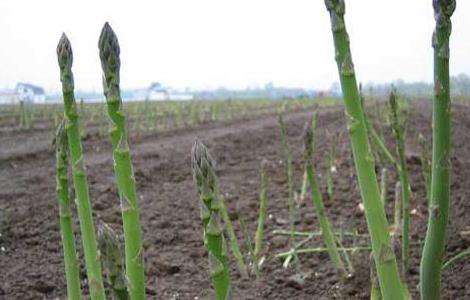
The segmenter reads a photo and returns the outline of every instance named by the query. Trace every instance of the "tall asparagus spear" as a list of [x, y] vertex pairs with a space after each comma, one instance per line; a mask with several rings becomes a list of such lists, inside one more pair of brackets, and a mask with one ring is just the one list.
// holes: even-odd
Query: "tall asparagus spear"
[[324, 203], [315, 178], [312, 162], [314, 140], [312, 126], [312, 122], [307, 122], [305, 127], [304, 136], [305, 153], [304, 151], [305, 166], [308, 180], [312, 190], [312, 201], [316, 211], [321, 229], [324, 242], [328, 250], [330, 258], [340, 274], [346, 278], [349, 275], [345, 268], [338, 250], [335, 237], [328, 218], [325, 213]]
[[400, 167], [398, 170], [402, 191], [402, 215], [403, 219], [402, 232], [402, 270], [405, 274], [408, 268], [409, 247], [410, 209], [409, 203], [410, 201], [411, 193], [406, 162], [405, 149], [405, 136], [403, 127], [399, 119], [398, 112], [398, 105], [394, 89], [392, 89], [389, 100], [391, 111], [392, 128], [396, 139], [396, 146], [399, 159]]
[[220, 222], [221, 217], [220, 212], [220, 205], [217, 193], [217, 181], [214, 168], [214, 162], [207, 149], [199, 140], [196, 140], [193, 146], [191, 156], [191, 161], [193, 176], [201, 202], [200, 204], [201, 210], [201, 216], [203, 225], [204, 243], [208, 251], [210, 272], [217, 300], [227, 300], [231, 298], [231, 286], [228, 265], [226, 243]]
[[366, 218], [371, 238], [373, 253], [382, 294], [385, 299], [401, 299], [405, 297], [404, 288], [401, 281], [395, 256], [391, 247], [391, 241], [388, 229], [388, 224], [383, 206], [380, 200], [380, 195], [375, 170], [375, 165], [368, 141], [366, 125], [358, 91], [349, 44], [349, 40], [344, 19], [345, 7], [344, 0], [325, 0], [326, 7], [329, 11], [335, 48], [336, 58], [346, 110], [349, 133], [359, 184], [364, 205]]
[[449, 78], [449, 58], [450, 54], [449, 43], [451, 32], [451, 18], [456, 6], [456, 0], [433, 0], [434, 13], [436, 24], [432, 42], [434, 50], [434, 92], [435, 90], [433, 109], [433, 143], [432, 166], [431, 193], [429, 212], [428, 227], [421, 262], [420, 281], [421, 299], [440, 299], [440, 274], [445, 247], [446, 231], [448, 216], [450, 192], [450, 176], [451, 118], [451, 108]]
[[103, 71], [103, 88], [106, 99], [108, 112], [112, 125], [110, 134], [113, 151], [115, 175], [120, 198], [125, 242], [125, 250], [126, 272], [129, 282], [128, 288], [131, 299], [145, 299], [145, 280], [143, 260], [142, 234], [139, 218], [139, 212], [134, 174], [133, 170], [126, 126], [126, 119], [122, 107], [122, 101], [120, 93], [120, 49], [116, 35], [108, 23], [105, 23], [99, 39], [99, 46], [101, 63]]
[[68, 157], [67, 152], [68, 148], [67, 139], [67, 135], [64, 128], [65, 123], [61, 122], [57, 131], [55, 142], [56, 148], [56, 174], [57, 186], [56, 188], [59, 206], [59, 211], [60, 225], [63, 248], [65, 269], [67, 285], [67, 295], [68, 299], [75, 300], [81, 299], [81, 291], [79, 273], [79, 266], [76, 252], [74, 235], [72, 225], [72, 215], [70, 205], [70, 201], [68, 189], [68, 176], [67, 172], [68, 166]]
[[77, 209], [80, 222], [80, 228], [82, 237], [87, 273], [90, 290], [90, 295], [92, 299], [105, 299], [101, 270], [101, 266], [98, 253], [94, 226], [88, 188], [87, 179], [84, 163], [82, 147], [80, 138], [78, 114], [74, 94], [74, 87], [73, 74], [71, 69], [73, 61], [73, 56], [70, 42], [64, 33], [60, 40], [57, 48], [58, 62], [60, 68], [64, 105], [65, 117], [67, 121], [66, 128], [73, 176], [73, 180], [76, 197]]

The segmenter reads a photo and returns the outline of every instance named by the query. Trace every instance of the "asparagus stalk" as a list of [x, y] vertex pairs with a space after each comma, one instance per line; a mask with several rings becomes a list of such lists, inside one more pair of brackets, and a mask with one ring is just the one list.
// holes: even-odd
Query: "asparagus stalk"
[[98, 227], [98, 244], [103, 260], [103, 266], [107, 276], [108, 282], [111, 287], [116, 298], [120, 300], [125, 300], [130, 299], [127, 289], [127, 285], [125, 273], [124, 261], [119, 237], [114, 230], [105, 223], [101, 222]]
[[98, 254], [94, 227], [85, 167], [79, 129], [79, 121], [74, 93], [74, 87], [73, 74], [71, 69], [73, 61], [73, 55], [71, 45], [65, 34], [63, 34], [60, 40], [57, 48], [58, 62], [60, 68], [64, 105], [65, 117], [67, 121], [66, 126], [66, 130], [73, 176], [73, 182], [75, 191], [78, 215], [80, 222], [80, 227], [85, 257], [86, 267], [91, 299], [105, 299], [101, 269], [100, 259]]
[[[281, 112], [278, 117], [278, 120], [280, 128], [281, 138], [281, 142], [284, 154], [286, 166], [287, 181], [288, 187], [288, 198], [287, 200], [288, 204], [289, 222], [290, 230], [293, 231], [295, 230], [295, 224], [294, 226], [295, 218], [294, 195], [293, 174], [292, 153], [287, 141], [286, 128]], [[292, 240], [292, 235], [289, 239]]]
[[393, 131], [396, 139], [396, 146], [399, 159], [400, 167], [398, 170], [402, 191], [402, 216], [403, 220], [402, 231], [402, 270], [405, 274], [408, 268], [409, 248], [409, 239], [410, 217], [410, 209], [409, 205], [411, 194], [407, 169], [405, 151], [405, 142], [404, 131], [398, 116], [398, 106], [394, 89], [392, 89], [389, 100], [391, 111], [391, 118]]
[[383, 299], [401, 299], [405, 297], [404, 288], [401, 281], [395, 256], [391, 247], [391, 242], [388, 230], [388, 224], [383, 206], [380, 200], [380, 195], [375, 172], [375, 165], [368, 141], [366, 124], [359, 96], [349, 44], [349, 40], [344, 19], [345, 7], [344, 0], [324, 0], [330, 15], [333, 36], [336, 52], [336, 57], [346, 110], [349, 131], [359, 184], [364, 205], [366, 218], [371, 237], [372, 247]]
[[451, 108], [449, 78], [449, 58], [450, 54], [449, 43], [451, 32], [451, 18], [456, 6], [456, 0], [433, 0], [433, 6], [435, 14], [436, 25], [433, 37], [434, 59], [434, 92], [435, 90], [433, 109], [433, 143], [432, 166], [431, 197], [429, 211], [428, 227], [421, 262], [420, 281], [421, 299], [440, 299], [440, 274], [445, 250], [446, 230], [448, 218], [450, 191], [450, 177], [451, 117]]
[[226, 243], [220, 223], [220, 200], [217, 194], [217, 180], [214, 168], [214, 162], [207, 149], [199, 140], [196, 140], [193, 146], [191, 156], [191, 160], [193, 176], [201, 202], [200, 203], [203, 228], [204, 243], [208, 251], [210, 272], [217, 300], [226, 300], [231, 298], [231, 287], [227, 256]]
[[399, 169], [399, 165], [398, 164], [393, 156], [387, 148], [383, 140], [383, 135], [381, 138], [377, 132], [374, 127], [371, 123], [365, 111], [364, 104], [364, 96], [362, 92], [362, 89], [360, 87], [359, 92], [359, 96], [361, 100], [361, 106], [364, 112], [364, 118], [368, 134], [369, 134], [372, 141], [372, 145], [376, 147], [376, 148], [381, 151], [378, 153], [380, 158], [382, 159], [382, 156], [386, 158], [391, 164], [397, 167], [397, 171]]
[[120, 84], [120, 49], [116, 35], [108, 23], [105, 23], [99, 39], [99, 46], [101, 63], [104, 75], [103, 78], [103, 88], [106, 99], [109, 118], [112, 123], [110, 134], [114, 160], [114, 170], [119, 193], [121, 206], [125, 244], [125, 250], [126, 272], [129, 282], [128, 288], [131, 299], [145, 299], [145, 280], [143, 258], [142, 235], [141, 227], [139, 217], [139, 211], [135, 181], [128, 141], [128, 135], [126, 127], [126, 119], [123, 110], [119, 84]]
[[63, 247], [65, 268], [67, 287], [67, 295], [68, 299], [75, 300], [81, 299], [81, 291], [79, 273], [79, 265], [76, 252], [74, 235], [72, 225], [72, 215], [68, 187], [68, 157], [67, 152], [68, 148], [67, 139], [67, 135], [65, 129], [65, 123], [61, 122], [59, 125], [55, 140], [56, 146], [56, 188], [59, 206], [59, 212], [61, 235]]
[[381, 196], [380, 198], [382, 203], [384, 205], [386, 204], [387, 186], [387, 168], [382, 168], [381, 175], [381, 190], [380, 188]]
[[370, 300], [381, 300], [382, 298], [380, 290], [379, 282], [377, 277], [375, 267], [373, 255], [371, 253], [370, 258], [370, 279], [371, 283]]
[[267, 161], [263, 160], [261, 164], [260, 171], [260, 193], [259, 197], [260, 203], [258, 215], [258, 224], [257, 229], [255, 235], [255, 239], [254, 256], [255, 260], [253, 263], [255, 266], [255, 270], [258, 270], [258, 265], [260, 258], [261, 251], [262, 251], [264, 235], [264, 227], [266, 215], [268, 197], [267, 199], [267, 180], [266, 169]]
[[312, 201], [318, 216], [324, 242], [328, 250], [330, 258], [339, 272], [345, 277], [347, 277], [348, 273], [345, 268], [337, 248], [336, 239], [327, 216], [326, 215], [322, 197], [315, 178], [312, 162], [313, 152], [313, 136], [312, 123], [308, 122], [307, 121], [305, 129], [304, 138], [305, 151], [304, 153], [307, 176], [312, 192]]
[[239, 272], [243, 278], [248, 278], [248, 273], [246, 265], [244, 261], [243, 255], [241, 253], [240, 248], [237, 237], [234, 230], [232, 223], [228, 214], [227, 208], [226, 206], [224, 197], [219, 196], [219, 200], [221, 216], [226, 228], [227, 233], [229, 237], [231, 250], [233, 255], [235, 258]]
[[421, 133], [418, 135], [418, 139], [421, 149], [421, 159], [420, 157], [422, 171], [422, 175], [424, 180], [426, 192], [426, 198], [428, 206], [429, 206], [430, 197], [431, 189], [430, 191], [431, 185], [431, 169], [432, 167], [430, 155], [428, 149], [428, 145], [424, 137]]

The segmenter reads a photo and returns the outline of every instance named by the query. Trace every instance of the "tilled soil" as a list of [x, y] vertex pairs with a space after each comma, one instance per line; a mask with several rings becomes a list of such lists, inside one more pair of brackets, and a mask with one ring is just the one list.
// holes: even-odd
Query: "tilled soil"
[[[338, 276], [326, 253], [301, 254], [297, 271], [295, 267], [283, 268], [281, 259], [273, 258], [274, 254], [289, 250], [287, 237], [272, 234], [273, 229], [288, 229], [286, 176], [282, 158], [277, 116], [271, 115], [227, 123], [207, 123], [193, 129], [183, 129], [138, 137], [132, 135], [132, 151], [143, 225], [148, 297], [163, 299], [210, 299], [212, 294], [208, 271], [207, 254], [203, 246], [198, 201], [190, 169], [190, 150], [195, 137], [201, 138], [217, 162], [217, 170], [235, 228], [240, 240], [244, 239], [238, 220], [242, 218], [247, 222], [252, 240], [256, 226], [259, 188], [259, 167], [262, 159], [268, 159], [269, 188], [268, 219], [266, 223], [266, 256], [260, 281], [241, 279], [232, 260], [232, 271], [234, 299], [367, 299], [369, 292], [369, 251], [357, 251], [350, 256], [355, 270], [353, 278], [343, 281]], [[7, 128], [0, 130], [0, 209], [1, 214], [0, 235], [0, 299], [65, 299], [66, 290], [55, 191], [55, 159], [50, 146], [51, 132], [45, 128], [23, 131]], [[367, 233], [364, 217], [359, 207], [360, 197], [353, 169], [344, 115], [342, 107], [319, 108], [315, 163], [317, 172], [322, 175], [320, 182], [328, 215], [337, 229]], [[470, 141], [470, 107], [456, 104], [453, 109], [452, 201], [446, 259], [470, 247], [470, 189], [470, 155], [468, 148]], [[431, 107], [424, 101], [413, 105], [410, 110], [407, 135], [407, 155], [413, 194], [411, 203], [412, 215], [411, 239], [413, 243], [410, 270], [406, 275], [411, 292], [416, 299], [421, 245], [426, 229], [427, 213], [423, 178], [421, 172], [417, 135], [420, 131], [430, 140]], [[112, 168], [112, 157], [108, 140], [90, 134], [85, 141], [85, 157], [95, 218], [103, 220], [119, 230], [121, 226], [120, 210]], [[463, 259], [442, 273], [443, 299], [470, 299], [470, 259]], [[303, 168], [301, 135], [305, 122], [309, 120], [312, 110], [306, 110], [285, 115], [289, 145], [293, 148], [296, 189], [300, 189]], [[338, 136], [337, 171], [334, 175], [334, 199], [328, 199], [325, 180], [326, 158], [334, 136]], [[311, 200], [308, 196], [304, 203], [299, 203], [297, 230], [319, 230]], [[396, 174], [390, 169], [392, 175], [387, 190], [388, 201], [387, 211], [391, 218]], [[394, 146], [389, 127], [385, 129], [388, 147], [394, 152]], [[321, 239], [313, 239], [307, 246], [322, 247]], [[357, 238], [354, 245], [368, 245], [368, 239]], [[305, 280], [299, 282], [294, 275], [298, 272], [305, 274]], [[82, 284], [86, 292], [85, 270], [82, 265]], [[80, 239], [77, 235], [77, 248], [81, 251]], [[353, 242], [349, 239], [343, 242], [349, 246]]]

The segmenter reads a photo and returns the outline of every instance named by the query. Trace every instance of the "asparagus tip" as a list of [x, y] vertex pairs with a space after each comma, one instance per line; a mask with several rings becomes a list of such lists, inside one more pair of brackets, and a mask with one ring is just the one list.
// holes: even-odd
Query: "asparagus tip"
[[215, 163], [208, 151], [205, 145], [198, 139], [196, 139], [193, 145], [191, 153], [191, 165], [194, 179], [198, 186], [201, 184], [198, 183], [206, 182], [208, 186], [213, 186], [215, 183], [215, 178], [214, 173]]
[[107, 21], [103, 27], [99, 39], [99, 43], [100, 57], [103, 62], [108, 62], [112, 58], [116, 59], [117, 63], [119, 59], [120, 49], [117, 37], [115, 33]]
[[311, 122], [306, 122], [305, 126], [304, 127], [304, 132], [303, 136], [304, 140], [304, 146], [306, 158], [310, 158], [313, 153], [313, 133], [312, 129]]
[[58, 44], [57, 49], [58, 62], [61, 69], [62, 68], [71, 67], [73, 60], [73, 55], [71, 45], [69, 40], [65, 33], [62, 33], [61, 37]]

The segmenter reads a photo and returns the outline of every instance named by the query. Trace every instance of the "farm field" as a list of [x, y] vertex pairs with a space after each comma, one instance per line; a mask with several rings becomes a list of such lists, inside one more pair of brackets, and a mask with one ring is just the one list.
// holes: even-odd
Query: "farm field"
[[[216, 174], [244, 254], [247, 250], [243, 242], [246, 238], [240, 225], [241, 218], [245, 221], [252, 240], [257, 226], [260, 182], [260, 162], [267, 159], [268, 201], [263, 254], [266, 258], [260, 271], [261, 275], [258, 281], [240, 278], [233, 256], [229, 253], [234, 299], [370, 299], [370, 250], [360, 250], [349, 253], [354, 271], [353, 278], [341, 279], [326, 252], [298, 254], [299, 262], [284, 268], [283, 261], [275, 255], [289, 250], [289, 236], [274, 234], [274, 230], [289, 230], [287, 202], [288, 192], [278, 119], [279, 106], [257, 101], [252, 107], [233, 101], [238, 108], [221, 113], [227, 104], [214, 111], [211, 105], [198, 107], [196, 117], [188, 110], [185, 124], [168, 115], [156, 117], [158, 105], [151, 109], [142, 103], [125, 106], [130, 117], [129, 136], [141, 213], [146, 277], [146, 291], [148, 298], [171, 299], [211, 299], [213, 295], [208, 270], [207, 252], [203, 244], [199, 202], [191, 171], [191, 148], [196, 138], [204, 142], [216, 162]], [[65, 299], [66, 291], [55, 181], [55, 155], [51, 143], [54, 131], [54, 111], [61, 112], [61, 106], [45, 108], [46, 114], [37, 113], [30, 128], [18, 129], [18, 115], [4, 113], [0, 118], [0, 230], [0, 267], [0, 299]], [[294, 186], [297, 192], [301, 188], [304, 169], [303, 150], [303, 129], [316, 109], [318, 115], [313, 164], [316, 171], [327, 214], [336, 230], [358, 233], [353, 238], [345, 236], [343, 242], [345, 247], [368, 246], [367, 230], [347, 132], [344, 107], [333, 101], [323, 101], [319, 107], [313, 107], [314, 100], [290, 101], [282, 103], [287, 141], [293, 152]], [[84, 110], [88, 110], [83, 135], [84, 154], [95, 221], [104, 221], [120, 233], [122, 229], [121, 211], [113, 172], [113, 159], [104, 116], [106, 112], [85, 103]], [[419, 264], [427, 223], [426, 189], [421, 170], [419, 132], [429, 141], [431, 137], [431, 103], [426, 100], [408, 101], [407, 116], [406, 157], [411, 185], [410, 267], [406, 275], [409, 290], [414, 298], [418, 298]], [[451, 184], [451, 201], [445, 261], [470, 247], [470, 151], [470, 106], [455, 103], [452, 107], [453, 142]], [[470, 299], [470, 260], [464, 259], [456, 262], [442, 273], [442, 299]], [[309, 192], [304, 200], [296, 202], [298, 214], [295, 225], [296, 231], [308, 232], [320, 230]], [[398, 180], [395, 170], [389, 166], [386, 208], [388, 218], [392, 221], [395, 184]], [[329, 166], [326, 158], [333, 143], [337, 144], [333, 182], [333, 197], [329, 197], [325, 175]], [[381, 121], [387, 147], [395, 155], [395, 142], [389, 124]], [[324, 247], [321, 237], [310, 238], [304, 247]], [[85, 269], [82, 258], [80, 271], [83, 289], [87, 292]], [[78, 253], [83, 253], [77, 229], [76, 242]], [[374, 105], [367, 105], [374, 125]], [[164, 120], [156, 125], [145, 121]], [[376, 170], [378, 174], [383, 166], [378, 163]], [[74, 228], [79, 228], [76, 216]], [[296, 237], [297, 242], [305, 237]]]

